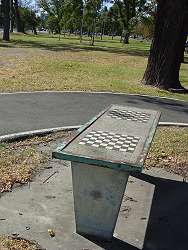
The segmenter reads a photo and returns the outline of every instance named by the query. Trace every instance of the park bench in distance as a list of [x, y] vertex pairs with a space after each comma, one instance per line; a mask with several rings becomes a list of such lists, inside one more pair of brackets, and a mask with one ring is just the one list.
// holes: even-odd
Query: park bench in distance
[[125, 106], [112, 105], [102, 112], [79, 130], [79, 133], [66, 145], [62, 145], [53, 153], [53, 157], [60, 159], [71, 161], [72, 173], [73, 189], [76, 229], [77, 233], [89, 235], [107, 240], [112, 239], [114, 230], [128, 178], [131, 172], [141, 172], [147, 154], [159, 121], [160, 115], [159, 111], [139, 109], [133, 107]]

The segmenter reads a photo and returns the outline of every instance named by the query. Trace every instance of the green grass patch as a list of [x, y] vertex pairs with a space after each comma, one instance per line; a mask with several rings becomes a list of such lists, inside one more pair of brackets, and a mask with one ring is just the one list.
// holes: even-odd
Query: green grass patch
[[0, 143], [0, 150], [6, 148], [6, 144], [2, 143]]
[[188, 128], [178, 128], [174, 127], [166, 128], [168, 127], [164, 127], [158, 129], [154, 140], [148, 156], [146, 162], [146, 167], [156, 167], [163, 168], [169, 171], [180, 175], [186, 178], [188, 178]]
[[[84, 37], [82, 45], [79, 41], [79, 37], [71, 36], [64, 37], [59, 41], [57, 36], [40, 35], [36, 36], [32, 35], [13, 34], [10, 43], [4, 43], [0, 41], [0, 91], [8, 91], [12, 92], [17, 91], [50, 90], [81, 90], [122, 92], [129, 93], [144, 94], [177, 98], [188, 101], [188, 95], [171, 93], [155, 88], [143, 85], [140, 83], [144, 73], [147, 63], [147, 58], [149, 54], [150, 42], [134, 40], [132, 39], [128, 45], [123, 45], [119, 41], [119, 37], [112, 40], [108, 37], [104, 37], [102, 41], [97, 37], [95, 46], [90, 46], [90, 41], [88, 37]], [[188, 88], [188, 57], [185, 58], [186, 63], [182, 64], [180, 72], [180, 78], [184, 86]]]

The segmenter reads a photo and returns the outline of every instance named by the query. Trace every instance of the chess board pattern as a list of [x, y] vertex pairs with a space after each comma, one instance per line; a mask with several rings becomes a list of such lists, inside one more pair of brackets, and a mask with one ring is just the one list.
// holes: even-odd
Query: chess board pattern
[[114, 150], [124, 152], [133, 153], [135, 150], [137, 145], [140, 138], [136, 136], [120, 134], [110, 132], [100, 131], [93, 130], [80, 140], [79, 145], [91, 146], [92, 147], [98, 148], [102, 148], [106, 150]]
[[150, 118], [151, 114], [146, 113], [142, 112], [126, 110], [115, 109], [110, 111], [107, 114], [107, 116], [113, 118], [121, 120], [125, 120], [138, 122], [147, 123]]

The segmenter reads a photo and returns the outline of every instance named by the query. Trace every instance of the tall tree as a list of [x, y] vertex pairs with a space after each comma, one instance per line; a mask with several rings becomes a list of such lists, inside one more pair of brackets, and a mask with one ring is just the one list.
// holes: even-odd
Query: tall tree
[[119, 7], [119, 10], [121, 21], [123, 25], [123, 29], [122, 33], [123, 41], [126, 45], [127, 44], [129, 43], [130, 29], [130, 22], [132, 18], [136, 15], [136, 9], [138, 1], [134, 0], [115, 0], [115, 4]]
[[100, 23], [100, 35], [102, 41], [103, 38], [103, 34], [104, 36], [106, 26], [108, 19], [108, 10], [106, 6], [101, 10], [100, 15], [100, 19], [99, 17]]
[[37, 31], [36, 28], [40, 21], [40, 18], [36, 16], [36, 13], [34, 11], [27, 7], [21, 7], [20, 9], [21, 19], [23, 27], [23, 31], [25, 34], [26, 30], [30, 30], [31, 29], [35, 35], [37, 35]]
[[71, 27], [76, 33], [80, 33], [80, 38], [82, 35], [82, 28], [83, 14], [84, 2], [81, 0], [66, 0], [65, 3], [65, 9], [63, 17], [63, 22], [65, 27], [67, 28]]
[[64, 7], [65, 1], [63, 0], [40, 0], [40, 5], [43, 10], [48, 13], [49, 16], [53, 17], [53, 19], [56, 19], [57, 24], [57, 28], [59, 35], [59, 40], [62, 28], [62, 20], [64, 12]]
[[10, 23], [10, 32], [13, 32], [15, 19], [14, 3], [14, 1], [12, 0], [10, 0], [10, 20], [11, 18]]
[[14, 0], [15, 15], [16, 20], [16, 24], [17, 32], [24, 32], [24, 28], [21, 18], [20, 12], [20, 8], [18, 0]]
[[10, 40], [10, 0], [2, 0], [2, 5], [3, 21], [3, 40], [8, 41]]
[[0, 27], [4, 26], [3, 25], [3, 21], [2, 12], [2, 2], [0, 0]]
[[87, 6], [88, 11], [90, 16], [92, 19], [92, 23], [91, 27], [92, 31], [91, 41], [91, 45], [94, 46], [95, 39], [96, 25], [96, 20], [98, 13], [101, 8], [103, 1], [101, 0], [89, 0]]
[[171, 89], [180, 89], [185, 91], [180, 82], [179, 78], [179, 74], [185, 43], [187, 37], [188, 31], [188, 0], [158, 0], [155, 29], [153, 41], [151, 47], [148, 63], [142, 82], [147, 85], [155, 86], [166, 90]]
[[82, 43], [83, 31], [84, 23], [85, 9], [87, 5], [88, 0], [81, 0], [80, 7], [81, 18], [80, 33], [80, 43]]

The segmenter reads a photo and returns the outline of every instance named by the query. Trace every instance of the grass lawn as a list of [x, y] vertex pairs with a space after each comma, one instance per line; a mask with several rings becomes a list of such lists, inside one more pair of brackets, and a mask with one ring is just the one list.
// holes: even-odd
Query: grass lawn
[[[40, 90], [81, 90], [108, 91], [132, 93], [144, 94], [170, 97], [182, 99], [188, 101], [188, 95], [168, 93], [169, 92], [146, 86], [140, 84], [147, 62], [147, 57], [149, 53], [150, 43], [145, 41], [131, 40], [129, 45], [122, 45], [117, 38], [113, 40], [105, 37], [102, 42], [98, 37], [94, 46], [90, 46], [88, 38], [85, 37], [82, 44], [79, 43], [79, 38], [74, 36], [64, 37], [59, 41], [57, 36], [40, 35], [36, 36], [30, 35], [15, 34], [11, 36], [11, 42], [7, 43], [0, 41], [0, 91], [5, 92]], [[188, 87], [188, 57], [185, 58], [186, 63], [182, 64], [180, 75], [183, 86]]]

